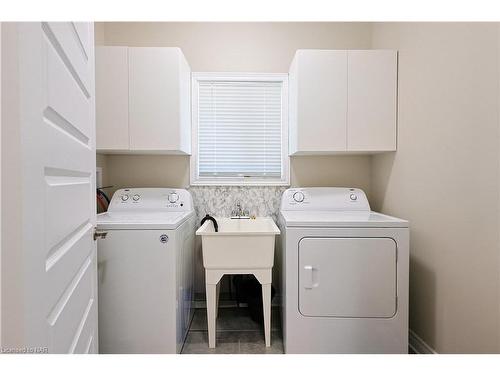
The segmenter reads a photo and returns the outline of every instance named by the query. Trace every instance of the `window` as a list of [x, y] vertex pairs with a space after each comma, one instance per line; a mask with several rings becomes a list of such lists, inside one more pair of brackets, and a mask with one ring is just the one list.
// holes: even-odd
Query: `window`
[[247, 74], [193, 73], [192, 105], [193, 109], [193, 154], [191, 158], [191, 185], [289, 185], [289, 178], [287, 98], [287, 84], [288, 78], [286, 74]]

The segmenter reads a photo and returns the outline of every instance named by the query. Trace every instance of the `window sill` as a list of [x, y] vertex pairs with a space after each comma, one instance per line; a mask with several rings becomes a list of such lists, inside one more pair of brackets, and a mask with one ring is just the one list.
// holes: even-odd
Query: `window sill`
[[189, 186], [255, 186], [253, 187], [260, 186], [279, 186], [290, 187], [290, 181], [224, 181], [212, 180], [210, 181], [191, 181]]

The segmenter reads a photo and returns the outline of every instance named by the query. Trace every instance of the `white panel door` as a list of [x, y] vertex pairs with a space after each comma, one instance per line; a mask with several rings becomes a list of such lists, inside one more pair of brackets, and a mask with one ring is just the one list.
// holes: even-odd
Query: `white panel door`
[[303, 238], [299, 243], [299, 310], [302, 315], [322, 317], [387, 318], [392, 317], [396, 312], [396, 263], [397, 253], [395, 240], [388, 238]]
[[96, 135], [97, 150], [110, 151], [123, 151], [129, 149], [129, 120], [128, 113], [129, 109], [128, 96], [128, 47], [116, 47], [105, 46], [96, 48]]
[[348, 126], [347, 147], [349, 151], [389, 151], [396, 150], [396, 119], [397, 97], [397, 52], [392, 50], [359, 50], [357, 51], [348, 51], [348, 109], [347, 120]]
[[94, 90], [94, 41], [93, 23], [23, 23], [18, 25], [19, 35], [19, 75], [21, 130], [23, 149], [23, 239], [25, 274], [23, 282], [25, 287], [24, 310], [24, 340], [27, 346], [46, 347], [50, 353], [96, 353], [98, 349], [97, 332], [97, 289], [96, 246], [92, 236], [96, 218], [95, 205], [95, 113]]

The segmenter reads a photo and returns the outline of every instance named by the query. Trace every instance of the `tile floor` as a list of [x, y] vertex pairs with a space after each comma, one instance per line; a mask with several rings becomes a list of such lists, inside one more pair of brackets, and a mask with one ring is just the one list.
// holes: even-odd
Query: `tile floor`
[[217, 322], [217, 329], [216, 348], [212, 349], [208, 348], [208, 339], [206, 309], [196, 309], [185, 344], [181, 354], [283, 354], [283, 349], [282, 336], [280, 324], [279, 308], [275, 307], [272, 308], [271, 322], [271, 347], [266, 348], [265, 344], [263, 327], [251, 319], [247, 308], [241, 307], [220, 307]]
[[[219, 315], [217, 319], [217, 335], [216, 348], [211, 350], [208, 346], [207, 317], [205, 308], [197, 308], [194, 315], [187, 338], [181, 354], [283, 354], [283, 347], [280, 314], [278, 307], [272, 307], [271, 326], [271, 348], [265, 348], [263, 327], [251, 319], [247, 308], [243, 307], [236, 308], [234, 304], [227, 307], [219, 307]], [[415, 354], [415, 352], [409, 347], [409, 354]]]

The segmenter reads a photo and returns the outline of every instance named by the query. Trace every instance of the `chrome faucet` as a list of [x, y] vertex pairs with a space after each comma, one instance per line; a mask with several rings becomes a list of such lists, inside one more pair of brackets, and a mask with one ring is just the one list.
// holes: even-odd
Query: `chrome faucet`
[[243, 210], [241, 205], [240, 201], [237, 201], [236, 204], [236, 208], [232, 210], [231, 215], [231, 219], [248, 219], [250, 218], [248, 210]]

